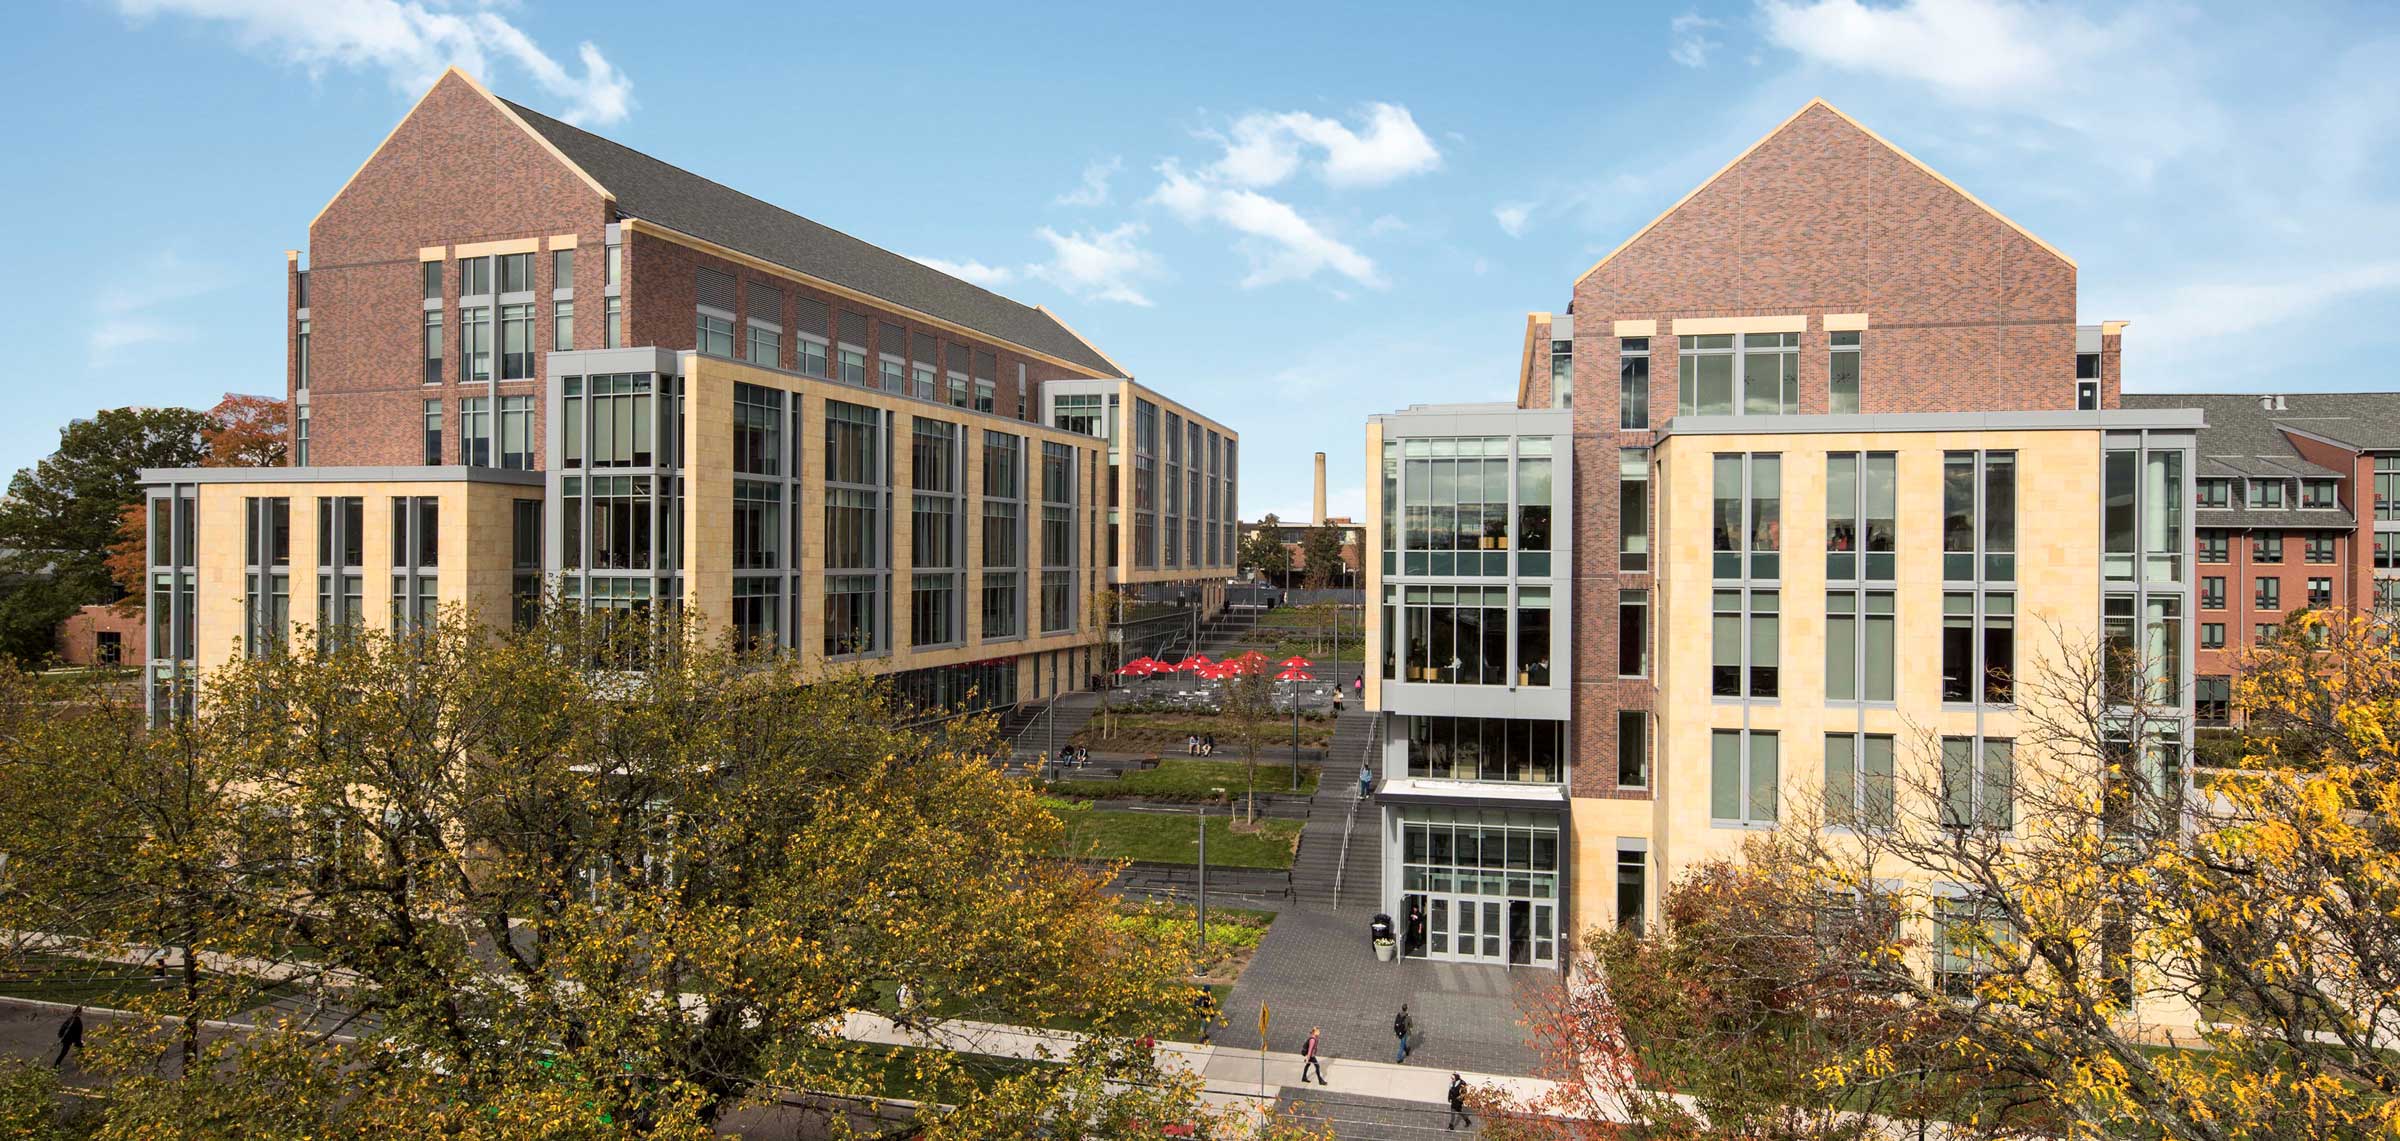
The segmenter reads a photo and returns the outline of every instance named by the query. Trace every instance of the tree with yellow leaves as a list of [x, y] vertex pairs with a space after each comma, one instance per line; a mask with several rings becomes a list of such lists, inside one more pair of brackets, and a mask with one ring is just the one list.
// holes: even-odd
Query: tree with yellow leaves
[[[184, 866], [222, 865], [212, 927], [191, 942], [203, 978], [236, 976], [256, 964], [307, 961], [328, 996], [328, 1014], [218, 1038], [165, 1078], [145, 1072], [159, 1045], [139, 1021], [116, 1033], [109, 1130], [116, 1135], [366, 1133], [457, 1136], [711, 1136], [728, 1114], [785, 1092], [875, 1101], [901, 1086], [940, 1094], [909, 1130], [924, 1137], [1016, 1135], [1056, 1121], [1097, 1136], [1113, 1122], [1200, 1120], [1197, 1078], [1161, 1069], [1132, 1041], [1172, 1025], [1188, 1007], [1185, 950], [1126, 939], [1101, 875], [1055, 858], [1057, 820], [992, 765], [989, 723], [927, 721], [868, 677], [807, 671], [790, 657], [704, 642], [669, 624], [550, 621], [530, 632], [489, 631], [450, 614], [434, 629], [396, 636], [362, 630], [323, 649], [233, 660], [208, 676], [200, 718], [158, 739], [189, 741], [234, 827], [192, 836]], [[943, 1043], [962, 1022], [1077, 1026], [1055, 1058], [1001, 1061], [964, 1051], [868, 1045], [860, 1036]], [[13, 778], [72, 808], [86, 794], [59, 766], [63, 737], [8, 757]], [[78, 883], [22, 883], [23, 903], [74, 911]], [[140, 741], [108, 738], [85, 747], [134, 751]]]

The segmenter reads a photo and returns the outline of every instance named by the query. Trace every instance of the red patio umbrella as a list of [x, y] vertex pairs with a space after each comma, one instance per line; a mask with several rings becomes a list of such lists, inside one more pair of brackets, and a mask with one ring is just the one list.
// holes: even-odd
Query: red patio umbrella
[[1289, 669], [1305, 669], [1314, 663], [1302, 656], [1295, 655], [1279, 663], [1282, 668]]
[[1142, 657], [1128, 662], [1116, 671], [1119, 676], [1140, 677], [1147, 676], [1163, 668], [1163, 664], [1147, 657]]
[[1201, 670], [1214, 664], [1211, 659], [1204, 655], [1194, 654], [1185, 658], [1174, 667], [1177, 671], [1192, 670]]
[[1277, 681], [1311, 681], [1315, 680], [1314, 676], [1305, 670], [1297, 668], [1287, 668], [1275, 676]]

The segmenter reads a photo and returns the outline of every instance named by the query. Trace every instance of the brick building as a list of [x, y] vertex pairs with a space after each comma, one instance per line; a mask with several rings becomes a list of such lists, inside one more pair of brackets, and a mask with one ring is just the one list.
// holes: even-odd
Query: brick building
[[[287, 252], [293, 467], [260, 474], [214, 469], [149, 473], [153, 534], [153, 694], [162, 710], [184, 701], [196, 665], [289, 639], [296, 625], [418, 624], [437, 604], [508, 622], [550, 591], [590, 609], [679, 611], [742, 637], [893, 674], [930, 702], [1008, 704], [1075, 686], [1102, 669], [1103, 616], [1089, 614], [1091, 593], [1109, 583], [1199, 609], [1221, 601], [1238, 520], [1237, 433], [1146, 388], [1047, 309], [1020, 303], [492, 94], [454, 69], [441, 76], [310, 223], [308, 252]], [[1123, 425], [1068, 417], [1069, 395], [1104, 394]]]
[[145, 660], [144, 621], [139, 613], [125, 614], [107, 605], [86, 605], [60, 623], [57, 634], [57, 651], [60, 662], [70, 666], [141, 666]]
[[[1810, 806], [1864, 828], [1902, 775], [1930, 771], [1968, 787], [1974, 826], [2007, 827], [2018, 771], [2060, 762], [2018, 745], [2017, 683], [2063, 640], [2127, 649], [2142, 673], [2125, 697], [2151, 735], [2137, 744], [2144, 769], [2163, 789], [2183, 764], [2191, 686], [2188, 478], [2199, 414], [2184, 407], [2121, 407], [2121, 323], [2078, 324], [2073, 260], [1821, 100], [1807, 105], [1576, 279], [1565, 311], [1529, 314], [1513, 402], [1412, 407], [1368, 422], [1370, 549], [1369, 706], [1391, 715], [1381, 806], [1385, 905], [1409, 924], [1411, 955], [1547, 966], [1576, 932], [1654, 915], [1659, 885]], [[1938, 755], [1909, 756], [1926, 726], [1940, 736]]]
[[2197, 575], [2196, 716], [2202, 725], [2228, 723], [2231, 683], [2243, 654], [2301, 608], [2400, 608], [2400, 392], [2201, 394], [2127, 394], [2128, 407], [2203, 409], [2208, 425], [2200, 434], [2195, 493]]

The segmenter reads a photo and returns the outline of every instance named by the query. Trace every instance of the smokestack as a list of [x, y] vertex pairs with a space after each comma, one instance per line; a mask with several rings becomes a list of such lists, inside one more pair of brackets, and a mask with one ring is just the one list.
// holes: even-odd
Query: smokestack
[[1322, 525], [1327, 517], [1327, 497], [1326, 452], [1319, 451], [1314, 454], [1314, 485], [1312, 525]]

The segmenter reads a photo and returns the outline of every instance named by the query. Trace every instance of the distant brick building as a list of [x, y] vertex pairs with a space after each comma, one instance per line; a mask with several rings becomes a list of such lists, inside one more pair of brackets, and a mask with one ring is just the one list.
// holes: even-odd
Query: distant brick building
[[2127, 407], [2201, 408], [2208, 424], [2200, 434], [2194, 497], [2198, 586], [2195, 710], [2199, 724], [2229, 723], [2231, 682], [2243, 654], [2301, 609], [2400, 607], [2400, 392], [2243, 394], [2126, 394]]
[[144, 619], [140, 612], [123, 614], [106, 605], [85, 605], [61, 623], [57, 635], [57, 653], [62, 663], [72, 666], [118, 665], [139, 666], [145, 662]]
[[[1366, 537], [1364, 524], [1345, 517], [1331, 517], [1324, 521], [1339, 529], [1342, 535], [1341, 558], [1342, 570], [1329, 585], [1340, 589], [1356, 589], [1360, 584], [1362, 551]], [[1289, 570], [1277, 580], [1277, 585], [1296, 586], [1306, 581], [1312, 568], [1307, 565], [1306, 548], [1309, 534], [1315, 527], [1306, 523], [1279, 520], [1274, 525], [1278, 542], [1286, 549]], [[1241, 523], [1241, 539], [1244, 546], [1269, 526], [1262, 521]]]

